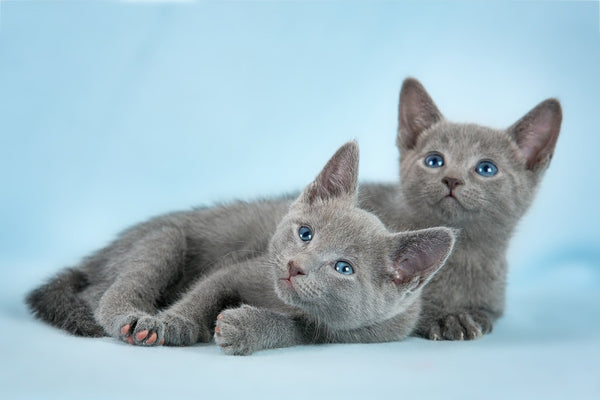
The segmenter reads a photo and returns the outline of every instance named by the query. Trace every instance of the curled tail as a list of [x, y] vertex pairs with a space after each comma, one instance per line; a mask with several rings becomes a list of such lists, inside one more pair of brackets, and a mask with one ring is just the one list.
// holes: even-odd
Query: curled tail
[[65, 330], [75, 335], [96, 337], [105, 336], [103, 328], [95, 321], [92, 311], [89, 306], [78, 294], [82, 290], [88, 286], [88, 279], [82, 271], [74, 269], [65, 269], [47, 283], [34, 290], [26, 296], [26, 301], [33, 314], [38, 318], [52, 325]]

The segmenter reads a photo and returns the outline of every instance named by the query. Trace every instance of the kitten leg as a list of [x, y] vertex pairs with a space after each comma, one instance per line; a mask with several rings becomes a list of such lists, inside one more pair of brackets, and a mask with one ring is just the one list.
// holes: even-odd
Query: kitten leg
[[185, 260], [186, 240], [182, 231], [176, 227], [170, 226], [165, 226], [147, 234], [136, 241], [132, 248], [113, 261], [108, 267], [118, 272], [118, 276], [101, 298], [95, 314], [96, 319], [108, 334], [132, 344], [151, 345], [160, 344], [164, 334], [164, 327], [152, 323], [148, 318], [157, 312], [156, 303], [160, 298], [162, 291], [176, 280], [180, 275]]
[[[133, 332], [134, 340], [140, 341], [144, 344], [163, 344], [171, 346], [183, 346], [190, 345], [200, 342], [211, 342], [213, 333], [214, 321], [218, 313], [224, 308], [239, 303], [239, 296], [234, 288], [231, 276], [232, 269], [217, 269], [211, 274], [196, 282], [181, 298], [166, 309], [153, 316], [147, 316], [139, 320]], [[156, 332], [156, 337], [151, 336]]]
[[245, 305], [238, 308], [224, 310], [217, 317], [214, 339], [227, 355], [248, 355], [256, 351], [263, 349], [287, 347], [310, 342], [303, 336], [303, 331], [296, 320], [291, 316], [282, 314], [266, 309]]

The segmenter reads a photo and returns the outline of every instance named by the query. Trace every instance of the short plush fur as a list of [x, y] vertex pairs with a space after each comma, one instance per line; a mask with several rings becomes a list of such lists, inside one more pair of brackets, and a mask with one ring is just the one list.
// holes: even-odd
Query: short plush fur
[[[400, 340], [412, 332], [418, 320], [421, 291], [447, 259], [454, 245], [454, 230], [447, 228], [431, 228], [412, 232], [390, 233], [376, 216], [359, 208], [357, 199], [358, 147], [352, 141], [339, 149], [316, 179], [292, 202], [265, 202], [249, 205], [239, 203], [223, 209], [239, 215], [226, 229], [216, 223], [219, 219], [219, 210], [202, 210], [168, 215], [130, 229], [111, 245], [88, 258], [78, 267], [66, 270], [47, 284], [32, 292], [27, 299], [31, 308], [40, 318], [76, 334], [92, 336], [106, 334], [136, 345], [188, 345], [213, 339], [229, 354], [248, 354], [262, 349], [308, 343], [339, 342], [374, 342]], [[213, 247], [228, 255], [227, 248], [233, 248], [232, 255], [223, 257], [209, 252]], [[230, 234], [239, 229], [247, 235], [240, 248], [240, 238]], [[341, 273], [338, 265], [351, 266], [351, 273]], [[261, 217], [278, 213], [278, 223]], [[308, 240], [299, 234], [301, 228], [311, 232]], [[269, 247], [265, 254], [263, 247], [268, 241]]]
[[[398, 231], [448, 225], [462, 230], [456, 248], [447, 265], [423, 291], [423, 311], [415, 334], [432, 339], [474, 339], [491, 330], [493, 321], [503, 313], [506, 278], [506, 250], [514, 228], [531, 203], [544, 171], [548, 167], [559, 133], [562, 116], [560, 104], [554, 98], [543, 101], [507, 130], [496, 130], [472, 124], [459, 124], [446, 121], [421, 84], [410, 78], [405, 81], [401, 90], [397, 142], [401, 155], [401, 183], [392, 185], [368, 184], [361, 186], [359, 195], [360, 207], [375, 213], [389, 229]], [[77, 334], [94, 336], [101, 335], [103, 330], [93, 317], [91, 310], [96, 310], [97, 320], [107, 325], [107, 317], [98, 310], [101, 301], [123, 302], [123, 308], [138, 298], [154, 297], [156, 307], [161, 308], [173, 302], [199, 276], [204, 276], [222, 265], [231, 265], [265, 254], [271, 237], [293, 200], [288, 197], [249, 203], [239, 202], [224, 206], [170, 214], [155, 218], [125, 231], [115, 242], [87, 258], [75, 269], [66, 270], [30, 295], [28, 301], [34, 313], [44, 320]], [[497, 175], [485, 179], [474, 172], [477, 162], [482, 159], [494, 161], [500, 170]], [[131, 280], [137, 280], [145, 289], [128, 294], [127, 284], [114, 281], [126, 266]], [[445, 157], [445, 165], [438, 169], [425, 168], [424, 159], [434, 151]], [[120, 324], [116, 323], [106, 331], [114, 335]], [[155, 308], [138, 301], [150, 314]], [[149, 284], [153, 281], [163, 282], [159, 288]]]
[[[496, 130], [473, 124], [460, 124], [446, 121], [424, 88], [417, 80], [408, 78], [401, 89], [397, 143], [400, 150], [401, 185], [366, 185], [361, 188], [361, 206], [377, 214], [390, 230], [416, 229], [441, 225], [460, 229], [456, 247], [446, 266], [425, 289], [423, 295], [423, 312], [415, 334], [432, 339], [474, 339], [492, 330], [492, 322], [503, 313], [507, 270], [506, 259], [507, 246], [517, 223], [531, 204], [543, 174], [550, 162], [560, 130], [562, 114], [559, 102], [554, 99], [545, 100], [506, 130]], [[497, 166], [498, 172], [492, 176], [484, 177], [477, 173], [477, 166], [482, 161], [491, 161]], [[433, 154], [441, 156], [445, 164], [437, 169], [426, 166], [426, 157]]]

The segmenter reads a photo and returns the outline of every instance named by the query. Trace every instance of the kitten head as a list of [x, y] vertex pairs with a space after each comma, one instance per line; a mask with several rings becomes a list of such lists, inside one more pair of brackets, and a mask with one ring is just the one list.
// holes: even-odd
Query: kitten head
[[424, 88], [416, 79], [405, 79], [401, 92], [399, 111], [399, 127], [397, 143], [401, 153], [401, 178], [402, 192], [407, 204], [430, 223], [465, 227], [477, 220], [512, 226], [529, 206], [542, 173], [549, 164], [559, 134], [562, 117], [561, 107], [557, 99], [549, 99], [542, 102], [509, 128], [503, 131], [483, 127], [473, 124], [459, 124], [446, 121]]
[[374, 215], [357, 207], [358, 148], [355, 142], [350, 142], [340, 148], [315, 180], [299, 196], [279, 225], [272, 239], [270, 250], [276, 292], [285, 303], [301, 308], [311, 314], [324, 324], [334, 329], [353, 329], [390, 318], [405, 310], [415, 302], [422, 287], [444, 263], [454, 245], [454, 232], [447, 228], [433, 228], [419, 231], [391, 234]]

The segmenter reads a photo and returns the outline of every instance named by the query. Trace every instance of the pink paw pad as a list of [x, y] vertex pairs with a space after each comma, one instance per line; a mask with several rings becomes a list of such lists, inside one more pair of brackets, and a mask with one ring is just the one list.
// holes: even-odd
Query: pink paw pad
[[135, 335], [137, 341], [141, 341], [145, 339], [146, 338], [148, 334], [148, 330], [144, 330], [139, 332]]
[[129, 326], [131, 325], [127, 324], [123, 326], [120, 331], [122, 335], [127, 336], [129, 336], [129, 332], [131, 327]]
[[155, 343], [158, 337], [156, 332], [153, 332], [148, 338], [146, 342], [147, 344], [151, 345]]

